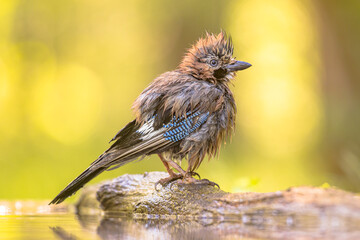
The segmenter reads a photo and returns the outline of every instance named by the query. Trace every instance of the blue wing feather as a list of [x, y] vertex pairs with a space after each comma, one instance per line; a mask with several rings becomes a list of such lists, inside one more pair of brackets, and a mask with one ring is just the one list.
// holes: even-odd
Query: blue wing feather
[[164, 127], [169, 129], [164, 134], [165, 139], [173, 142], [177, 142], [187, 137], [188, 136], [198, 128], [208, 119], [209, 113], [210, 112], [204, 113], [202, 113], [198, 111], [194, 112], [194, 113], [190, 111], [191, 112], [187, 112], [186, 117], [182, 117], [178, 118], [174, 117], [173, 118], [169, 123], [163, 126]]

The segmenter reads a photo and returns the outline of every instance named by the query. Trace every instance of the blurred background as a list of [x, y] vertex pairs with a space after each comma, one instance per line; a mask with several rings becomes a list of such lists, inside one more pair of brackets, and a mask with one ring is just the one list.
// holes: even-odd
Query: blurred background
[[[250, 62], [254, 67], [238, 73], [233, 88], [238, 107], [236, 135], [222, 148], [219, 158], [203, 162], [199, 170], [200, 175], [218, 183], [225, 191], [274, 191], [297, 185], [334, 186], [352, 191], [360, 191], [360, 15], [360, 2], [356, 0], [346, 1], [290, 1], [286, 0], [272, 1], [260, 0], [242, 1], [167, 1], [71, 0], [57, 1], [35, 0], [11, 0], [0, 3], [0, 199], [51, 199], [79, 174], [109, 146], [108, 142], [125, 124], [133, 119], [131, 104], [145, 87], [159, 74], [174, 69], [180, 61], [186, 49], [207, 31], [217, 33], [222, 29], [233, 37], [236, 59]], [[94, 183], [126, 173], [143, 173], [147, 171], [165, 171], [161, 163], [155, 156], [102, 174], [91, 182]]]

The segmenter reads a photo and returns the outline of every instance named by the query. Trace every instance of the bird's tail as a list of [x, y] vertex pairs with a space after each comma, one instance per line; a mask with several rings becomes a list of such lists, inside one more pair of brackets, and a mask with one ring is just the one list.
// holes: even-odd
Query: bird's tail
[[[58, 204], [64, 201], [68, 197], [72, 195], [85, 185], [87, 183], [101, 173], [106, 170], [112, 170], [131, 162], [135, 160], [142, 155], [144, 156], [153, 149], [151, 144], [141, 142], [141, 143], [135, 145], [128, 148], [120, 149], [112, 149], [112, 147], [105, 152], [96, 160], [83, 172], [76, 178], [64, 189], [48, 204]], [[154, 144], [151, 139], [150, 143]], [[147, 147], [143, 146], [145, 145], [150, 145]], [[155, 137], [155, 142], [157, 139]]]
[[139, 129], [140, 125], [137, 125], [135, 121], [133, 121], [123, 128], [114, 138], [115, 143], [97, 159], [82, 173], [55, 197], [49, 204], [58, 204], [64, 201], [68, 197], [72, 195], [89, 181], [107, 169], [112, 170], [124, 165], [142, 156], [154, 153], [173, 144], [173, 142], [166, 139], [163, 135], [167, 128], [163, 128], [156, 130], [152, 127], [152, 122], [145, 124]]
[[107, 169], [106, 167], [101, 167], [91, 166], [88, 168], [75, 179], [64, 189], [48, 204], [58, 204], [62, 202], [68, 197], [72, 195], [81, 188], [88, 182], [95, 177]]

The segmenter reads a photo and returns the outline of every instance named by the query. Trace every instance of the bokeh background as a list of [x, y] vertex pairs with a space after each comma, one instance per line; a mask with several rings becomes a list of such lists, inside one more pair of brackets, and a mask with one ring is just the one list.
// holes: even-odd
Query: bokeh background
[[[132, 118], [131, 105], [138, 95], [156, 76], [177, 66], [187, 48], [207, 31], [217, 33], [222, 29], [233, 37], [236, 59], [250, 62], [254, 67], [239, 73], [232, 87], [238, 107], [237, 128], [234, 137], [223, 147], [218, 159], [203, 163], [199, 170], [200, 175], [216, 182], [226, 191], [272, 191], [298, 185], [334, 186], [353, 191], [360, 191], [360, 4], [358, 0], [345, 1], [295, 1], [283, 0], [273, 1], [259, 0], [219, 1], [215, 0], [197, 1], [170, 1], [70, 0], [58, 1], [36, 0], [8, 0], [0, 3], [0, 199], [50, 199], [79, 174], [109, 146], [107, 142]], [[130, 164], [116, 170], [104, 173], [91, 182], [94, 183], [126, 173], [140, 173], [164, 169], [157, 157], [150, 157], [140, 162]]]

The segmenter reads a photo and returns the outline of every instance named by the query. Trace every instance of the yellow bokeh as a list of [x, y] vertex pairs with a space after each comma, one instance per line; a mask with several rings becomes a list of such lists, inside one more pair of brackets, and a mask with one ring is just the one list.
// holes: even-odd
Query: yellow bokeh
[[[311, 6], [310, 2], [283, 1], [274, 2], [264, 1], [244, 1], [234, 4], [233, 13], [237, 13], [238, 18], [229, 28], [236, 34], [237, 44], [240, 48], [239, 52], [243, 53], [240, 58], [251, 62], [253, 66], [249, 71], [242, 73], [237, 82], [237, 98], [239, 105], [240, 124], [246, 137], [257, 146], [257, 150], [272, 156], [292, 156], [313, 145], [319, 133], [319, 128], [322, 116], [319, 92], [318, 52], [314, 49], [317, 44], [315, 31], [312, 27], [308, 10]], [[242, 46], [247, 51], [241, 51]]]
[[77, 64], [67, 64], [58, 66], [53, 69], [44, 69], [42, 74], [36, 81], [33, 87], [32, 92], [33, 101], [32, 116], [34, 120], [48, 135], [61, 142], [70, 144], [79, 142], [89, 135], [90, 131], [95, 125], [101, 112], [100, 108], [103, 95], [101, 83], [94, 73], [84, 67]]
[[[359, 138], [358, 123], [357, 66], [360, 53], [357, 49], [357, 4], [350, 2], [346, 3], [278, 0], [200, 1], [132, 1], [112, 0], [104, 1], [90, 0], [68, 1], [2, 1], [0, 9], [0, 148], [1, 154], [0, 187], [8, 190], [0, 192], [0, 198], [49, 198], [56, 194], [109, 147], [108, 141], [134, 117], [131, 111], [131, 104], [146, 86], [161, 73], [175, 69], [190, 46], [207, 31], [217, 33], [222, 29], [232, 36], [235, 58], [252, 63], [251, 68], [239, 72], [231, 87], [237, 104], [236, 130], [230, 142], [222, 147], [218, 157], [210, 162], [204, 161], [198, 170], [200, 175], [217, 183], [226, 191], [273, 191], [296, 185], [312, 184], [317, 186], [324, 182], [334, 185], [358, 188], [358, 156], [349, 143]], [[100, 175], [92, 183], [127, 173], [142, 173], [146, 171], [165, 171], [160, 160], [155, 155], [140, 161]], [[353, 21], [351, 26], [344, 24], [349, 18]], [[347, 158], [345, 152], [355, 157]]]
[[5, 104], [5, 101], [9, 98], [10, 92], [9, 80], [8, 78], [6, 69], [3, 62], [0, 61], [0, 109], [3, 109]]
[[20, 79], [19, 81], [20, 75], [19, 71], [22, 67], [21, 60], [21, 55], [17, 49], [14, 45], [8, 44], [1, 53], [0, 58], [0, 134], [7, 138], [16, 138], [18, 135], [21, 123], [19, 105], [20, 103], [18, 95], [20, 91]]

